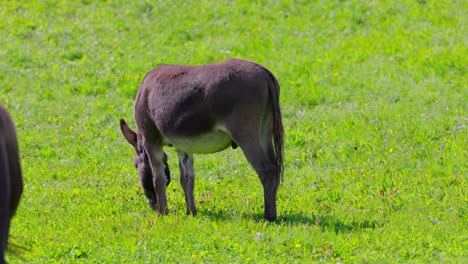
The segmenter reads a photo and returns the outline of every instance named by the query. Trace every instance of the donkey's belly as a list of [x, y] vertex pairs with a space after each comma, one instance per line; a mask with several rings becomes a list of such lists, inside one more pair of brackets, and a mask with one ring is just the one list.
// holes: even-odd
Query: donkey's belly
[[189, 136], [179, 137], [175, 136], [167, 137], [168, 143], [173, 146], [177, 149], [186, 153], [201, 154], [212, 153], [220, 151], [225, 149], [231, 145], [232, 141], [231, 137], [223, 131], [219, 130], [215, 130], [210, 132], [195, 136]]

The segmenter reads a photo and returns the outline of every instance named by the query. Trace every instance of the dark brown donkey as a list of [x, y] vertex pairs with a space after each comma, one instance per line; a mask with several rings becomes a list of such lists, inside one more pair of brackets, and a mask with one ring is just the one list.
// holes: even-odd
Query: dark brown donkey
[[160, 65], [146, 75], [137, 93], [135, 107], [136, 132], [132, 131], [121, 118], [120, 125], [123, 135], [136, 151], [134, 162], [150, 206], [161, 214], [167, 214], [166, 186], [170, 181], [166, 155], [163, 150], [164, 145], [175, 147], [178, 152], [181, 184], [184, 190], [188, 214], [196, 215], [197, 211], [194, 199], [194, 179], [193, 154], [214, 153], [225, 149], [231, 146], [235, 148], [239, 146], [259, 177], [264, 189], [264, 218], [271, 221], [277, 219], [276, 196], [283, 168], [283, 128], [279, 102], [280, 89], [277, 80], [271, 72], [261, 65], [243, 60], [233, 59], [222, 62], [197, 66], [169, 65]]
[[23, 185], [21, 169], [16, 135], [14, 125], [8, 113], [0, 103], [0, 263], [5, 263], [4, 257], [4, 253], [7, 247], [8, 235], [11, 217], [15, 214], [23, 189]]

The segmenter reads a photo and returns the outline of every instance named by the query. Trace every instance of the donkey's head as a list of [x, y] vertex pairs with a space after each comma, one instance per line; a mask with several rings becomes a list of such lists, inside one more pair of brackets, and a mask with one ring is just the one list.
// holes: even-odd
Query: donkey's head
[[[139, 177], [143, 186], [145, 190], [145, 194], [148, 196], [147, 190], [150, 188], [154, 188], [152, 181], [152, 173], [149, 160], [141, 141], [141, 136], [139, 135], [129, 128], [124, 119], [120, 119], [120, 127], [123, 134], [128, 143], [133, 146], [136, 152], [134, 159], [134, 165], [136, 169], [137, 167]], [[169, 167], [167, 161], [167, 155], [163, 152], [164, 171], [167, 178], [167, 185], [170, 181], [170, 174]]]

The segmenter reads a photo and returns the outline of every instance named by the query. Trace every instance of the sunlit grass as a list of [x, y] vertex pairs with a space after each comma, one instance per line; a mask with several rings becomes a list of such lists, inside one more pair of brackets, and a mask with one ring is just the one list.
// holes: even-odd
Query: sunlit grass
[[[466, 261], [467, 247], [466, 197], [468, 166], [468, 90], [467, 79], [467, 1], [350, 1], [217, 1], [161, 1], [153, 3], [146, 1], [55, 1], [3, 2], [0, 11], [0, 100], [12, 113], [19, 135], [25, 181], [25, 192], [11, 230], [14, 243], [28, 248], [20, 256], [8, 254], [10, 262], [46, 263], [77, 262], [101, 263], [214, 262], [268, 263], [313, 262], [426, 262], [458, 263]], [[261, 183], [238, 149], [210, 155], [195, 156], [198, 217], [186, 217], [183, 193], [178, 181], [177, 155], [173, 149], [168, 151], [173, 181], [168, 188], [170, 216], [160, 218], [147, 206], [132, 163], [133, 151], [120, 134], [118, 123], [120, 117], [132, 121], [135, 93], [146, 72], [160, 63], [201, 64], [233, 57], [260, 62], [274, 72], [281, 84], [281, 101], [286, 132], [286, 169], [278, 200], [279, 220], [273, 224], [262, 221], [263, 203]]]

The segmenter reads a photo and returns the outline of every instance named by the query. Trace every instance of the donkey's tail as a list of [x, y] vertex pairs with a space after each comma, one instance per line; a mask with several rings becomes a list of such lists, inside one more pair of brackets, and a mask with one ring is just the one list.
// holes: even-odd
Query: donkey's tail
[[269, 101], [272, 108], [273, 128], [273, 142], [275, 153], [275, 160], [278, 172], [278, 177], [282, 178], [284, 166], [283, 163], [284, 136], [284, 130], [282, 122], [282, 117], [281, 113], [279, 100], [280, 94], [280, 87], [278, 82], [275, 76], [268, 70], [267, 70], [272, 80], [272, 84], [269, 85]]

